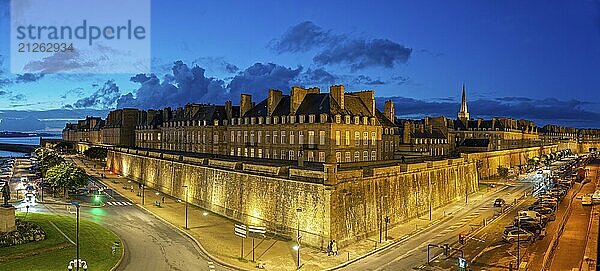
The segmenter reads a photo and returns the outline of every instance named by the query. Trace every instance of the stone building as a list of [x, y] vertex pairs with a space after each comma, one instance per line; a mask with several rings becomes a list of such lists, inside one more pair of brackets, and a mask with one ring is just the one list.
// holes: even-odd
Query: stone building
[[[252, 102], [252, 95], [242, 94], [240, 100], [240, 106], [235, 106], [229, 101], [222, 105], [189, 104], [169, 114], [164, 109], [159, 120], [149, 114], [137, 125], [135, 143], [137, 147], [162, 149], [167, 150], [270, 159], [314, 162], [343, 163], [388, 160], [394, 159], [394, 151], [399, 142], [399, 129], [394, 124], [394, 109], [392, 101], [386, 101], [383, 113], [376, 109], [374, 91], [345, 92], [343, 85], [330, 87], [330, 93], [321, 93], [318, 88], [310, 88], [292, 87], [289, 96], [278, 90], [270, 90], [267, 98], [258, 103]], [[162, 144], [158, 148], [158, 140]]]
[[[450, 122], [453, 126], [456, 147], [460, 152], [461, 146], [465, 149], [473, 147], [468, 144], [473, 142], [477, 143], [480, 148], [482, 143], [488, 141], [488, 150], [499, 150], [540, 146], [541, 142], [537, 127], [532, 121], [524, 120], [516, 120], [511, 118], [495, 117], [489, 120], [485, 120], [481, 118], [475, 120], [470, 118], [470, 114], [468, 112], [466, 96], [466, 90], [463, 84], [461, 108], [457, 116], [457, 121]], [[478, 139], [476, 140], [467, 140], [469, 139]]]
[[141, 110], [129, 108], [119, 109], [109, 112], [104, 127], [101, 131], [101, 143], [104, 144], [118, 146], [135, 146], [135, 133], [134, 131], [139, 119], [140, 111]]
[[400, 156], [408, 157], [416, 155], [421, 156], [429, 156], [433, 157], [448, 156], [452, 150], [451, 131], [449, 129], [448, 120], [443, 116], [441, 117], [433, 118], [427, 117], [421, 120], [398, 120], [397, 124], [402, 128], [402, 139], [399, 148], [400, 152]]
[[62, 132], [62, 138], [67, 141], [86, 142], [97, 144], [101, 143], [101, 130], [104, 126], [104, 121], [99, 117], [91, 117], [87, 116], [86, 119], [78, 121], [77, 123], [68, 123], [65, 128]]

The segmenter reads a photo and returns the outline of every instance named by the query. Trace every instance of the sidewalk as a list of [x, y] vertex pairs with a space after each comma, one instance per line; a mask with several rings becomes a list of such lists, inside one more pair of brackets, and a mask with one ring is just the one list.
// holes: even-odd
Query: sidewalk
[[[235, 222], [192, 205], [188, 205], [188, 230], [184, 229], [185, 225], [185, 203], [151, 189], [145, 189], [145, 203], [143, 207], [157, 216], [177, 226], [197, 240], [206, 250], [209, 254], [233, 265], [255, 270], [258, 262], [264, 263], [266, 270], [296, 270], [297, 252], [292, 248], [296, 241], [290, 241], [270, 239], [255, 239], [255, 262], [252, 262], [252, 238], [244, 239], [244, 260], [240, 260], [241, 238], [233, 234]], [[396, 242], [405, 240], [431, 226], [451, 217], [451, 215], [466, 206], [463, 201], [458, 201], [448, 205], [443, 209], [433, 210], [431, 222], [427, 211], [420, 217], [388, 229], [388, 241], [379, 242], [379, 232], [368, 238], [341, 249], [337, 256], [327, 256], [327, 252], [311, 247], [302, 247], [300, 259], [303, 270], [321, 270], [334, 267]], [[102, 180], [104, 184], [141, 206], [141, 198], [138, 194], [138, 186], [135, 182], [114, 174], [105, 173], [106, 178]], [[488, 189], [484, 192], [480, 192], [469, 196], [470, 202], [481, 200], [483, 194], [493, 193], [496, 189]], [[86, 161], [86, 170], [94, 176], [99, 178], [102, 167], [91, 168], [87, 167], [91, 162]], [[133, 183], [135, 188], [133, 192], [129, 189]], [[161, 202], [160, 207], [155, 205], [155, 202]], [[164, 196], [165, 202], [161, 203]], [[78, 164], [82, 164], [79, 159]]]

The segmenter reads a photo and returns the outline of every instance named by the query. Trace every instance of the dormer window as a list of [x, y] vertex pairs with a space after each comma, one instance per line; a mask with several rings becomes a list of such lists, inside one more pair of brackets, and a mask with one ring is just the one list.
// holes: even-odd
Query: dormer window
[[262, 117], [258, 117], [258, 124], [263, 124], [263, 118]]
[[250, 120], [252, 125], [254, 125], [256, 122], [256, 118], [254, 117], [253, 116]]
[[281, 119], [281, 124], [285, 124], [286, 122], [286, 120], [287, 116], [282, 116]]
[[219, 121], [218, 120], [214, 120], [213, 124], [215, 125], [213, 126], [218, 126], [219, 125]]
[[274, 118], [273, 116], [273, 124], [278, 124], [279, 117], [275, 116]]
[[368, 124], [368, 117], [364, 116], [366, 117], [363, 117], [363, 124], [366, 125]]
[[320, 117], [320, 122], [322, 123], [326, 123], [327, 121], [327, 115], [325, 114], [321, 114]]
[[350, 117], [351, 116], [347, 115], [345, 117], [345, 122], [346, 124], [350, 124]]
[[337, 124], [341, 123], [341, 116], [340, 115], [336, 115], [335, 117], [336, 121], [336, 123], [339, 123]]
[[309, 123], [314, 123], [315, 121], [315, 115], [309, 115]]
[[299, 123], [304, 123], [304, 115], [300, 115], [299, 118]]
[[290, 117], [289, 115], [290, 121], [291, 124], [295, 123], [296, 116], [295, 115], [291, 115]]
[[266, 124], [271, 124], [271, 118], [270, 117], [266, 117], [265, 120], [266, 120]]

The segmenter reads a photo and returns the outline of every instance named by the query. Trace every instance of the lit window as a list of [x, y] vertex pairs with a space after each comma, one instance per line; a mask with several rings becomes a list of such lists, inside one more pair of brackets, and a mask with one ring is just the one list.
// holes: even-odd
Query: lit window
[[319, 144], [321, 145], [325, 145], [325, 139], [326, 135], [325, 131], [319, 131]]
[[340, 131], [336, 131], [335, 134], [336, 145], [339, 146], [341, 143], [341, 135]]

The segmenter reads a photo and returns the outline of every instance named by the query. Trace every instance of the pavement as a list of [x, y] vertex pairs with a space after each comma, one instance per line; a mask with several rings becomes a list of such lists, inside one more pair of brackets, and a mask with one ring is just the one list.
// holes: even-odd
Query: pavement
[[[488, 189], [469, 196], [469, 203], [465, 205], [464, 201], [458, 201], [433, 211], [429, 221], [429, 213], [424, 213], [420, 217], [399, 225], [388, 230], [388, 241], [384, 240], [380, 243], [378, 233], [349, 246], [342, 248], [336, 256], [327, 256], [327, 252], [311, 247], [301, 247], [301, 270], [341, 269], [346, 270], [405, 270], [426, 264], [426, 246], [428, 242], [442, 243], [455, 242], [459, 233], [468, 233], [481, 226], [483, 219], [489, 219], [496, 211], [490, 206], [496, 197], [504, 197], [510, 201], [523, 195], [528, 187], [521, 185], [517, 187], [509, 186], [504, 189], [500, 187]], [[297, 253], [293, 248], [296, 242], [285, 240], [267, 238], [254, 240], [254, 262], [252, 258], [252, 242], [250, 238], [244, 240], [244, 256], [241, 255], [241, 238], [234, 235], [234, 221], [192, 205], [188, 205], [188, 229], [185, 229], [185, 203], [149, 189], [144, 189], [144, 204], [142, 204], [141, 192], [137, 183], [118, 175], [102, 171], [102, 166], [98, 165], [94, 168], [92, 162], [75, 159], [76, 162], [94, 176], [106, 175], [102, 182], [108, 187], [107, 191], [114, 191], [178, 228], [198, 241], [206, 252], [214, 257], [213, 261], [248, 269], [255, 269], [260, 263], [268, 270], [295, 270], [297, 265]]]

